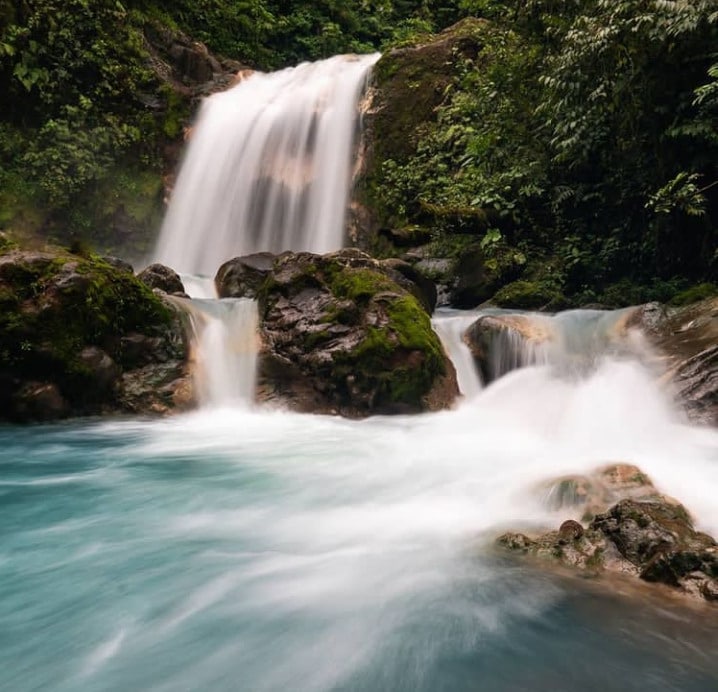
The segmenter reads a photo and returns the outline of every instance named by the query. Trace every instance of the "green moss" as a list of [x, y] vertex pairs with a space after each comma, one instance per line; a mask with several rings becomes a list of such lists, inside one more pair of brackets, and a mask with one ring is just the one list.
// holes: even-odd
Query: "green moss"
[[517, 280], [499, 289], [491, 300], [500, 307], [530, 310], [539, 309], [557, 309], [563, 307], [566, 302], [565, 297], [555, 289], [540, 282]]
[[330, 281], [330, 288], [335, 297], [365, 303], [377, 294], [383, 291], [396, 291], [397, 287], [395, 283], [385, 276], [371, 269], [344, 267], [337, 271], [329, 271]]
[[71, 398], [92, 397], [81, 385], [93, 375], [77, 358], [85, 346], [99, 346], [118, 362], [122, 362], [121, 337], [129, 332], [158, 333], [171, 321], [172, 313], [150, 290], [129, 273], [119, 271], [100, 259], [93, 257], [88, 259], [60, 252], [57, 256], [41, 255], [28, 255], [24, 262], [19, 256], [12, 272], [5, 271], [0, 286], [0, 354], [5, 364], [11, 366], [17, 374], [29, 377], [47, 377], [57, 382]]
[[670, 300], [670, 304], [676, 306], [684, 306], [708, 298], [718, 295], [718, 286], [712, 283], [701, 283], [679, 293]]

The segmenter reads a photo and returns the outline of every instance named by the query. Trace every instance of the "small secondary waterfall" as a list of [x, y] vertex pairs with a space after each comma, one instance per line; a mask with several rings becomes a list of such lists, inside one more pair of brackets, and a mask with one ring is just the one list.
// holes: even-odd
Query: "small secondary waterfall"
[[631, 310], [602, 311], [594, 310], [571, 310], [553, 315], [511, 313], [487, 314], [484, 319], [490, 321], [491, 329], [487, 330], [479, 337], [480, 349], [483, 353], [481, 368], [484, 381], [492, 381], [516, 369], [532, 365], [549, 365], [560, 375], [586, 375], [608, 356], [634, 358], [648, 364], [653, 356], [643, 336], [639, 331], [626, 328], [625, 319]]
[[[489, 383], [517, 369], [530, 366], [550, 366], [556, 374], [575, 376], [587, 375], [607, 357], [629, 357], [650, 365], [654, 357], [643, 336], [639, 331], [626, 328], [625, 319], [630, 313], [630, 309], [612, 311], [572, 310], [552, 315], [491, 310], [466, 312], [447, 310], [439, 311], [433, 319], [433, 325], [456, 369], [460, 392], [466, 398], [472, 398], [481, 392], [482, 382]], [[473, 342], [479, 354], [474, 358], [466, 340]], [[475, 332], [473, 336], [466, 336], [472, 328]]]
[[258, 315], [256, 302], [248, 299], [226, 299], [220, 300], [194, 299], [189, 309], [195, 338], [195, 363], [194, 374], [201, 405], [208, 407], [232, 406], [242, 408], [250, 407], [254, 399], [258, 346]]
[[442, 311], [432, 319], [432, 324], [456, 370], [458, 384], [460, 392], [466, 400], [476, 396], [482, 390], [482, 384], [472, 354], [463, 339], [464, 333], [478, 318], [480, 314], [472, 313]]
[[380, 55], [375, 54], [363, 56], [345, 55], [268, 74], [255, 73], [225, 92], [214, 94], [203, 103], [160, 235], [154, 258], [182, 273], [214, 275], [220, 264], [232, 257], [259, 251], [308, 251], [323, 253], [343, 247], [345, 217], [351, 180], [352, 156], [358, 119], [358, 104], [369, 71]]

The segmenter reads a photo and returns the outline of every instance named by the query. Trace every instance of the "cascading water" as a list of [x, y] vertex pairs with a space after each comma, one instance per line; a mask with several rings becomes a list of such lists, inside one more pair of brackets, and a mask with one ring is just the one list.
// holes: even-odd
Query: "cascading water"
[[566, 311], [552, 316], [532, 313], [514, 313], [494, 310], [476, 314], [476, 319], [481, 318], [476, 327], [467, 325], [474, 335], [471, 339], [476, 342], [482, 355], [480, 361], [482, 378], [489, 383], [514, 370], [531, 365], [550, 365], [557, 374], [581, 376], [588, 373], [607, 357], [631, 357], [648, 364], [654, 357], [640, 331], [625, 328], [625, 319], [631, 309], [611, 311], [585, 310]]
[[229, 90], [212, 96], [203, 103], [156, 247], [155, 259], [181, 272], [213, 276], [221, 263], [232, 257], [259, 251], [281, 252], [285, 250], [327, 252], [343, 247], [344, 227], [358, 117], [358, 103], [369, 71], [380, 55], [341, 56], [268, 74], [253, 74]]
[[482, 385], [472, 354], [463, 339], [464, 334], [470, 325], [479, 317], [479, 313], [441, 311], [432, 318], [432, 324], [456, 370], [458, 384], [460, 392], [465, 399], [470, 399], [474, 397], [481, 391]]
[[206, 407], [250, 407], [254, 399], [255, 379], [258, 349], [258, 315], [256, 302], [248, 299], [236, 299], [214, 300], [193, 300], [190, 313], [195, 335], [195, 354], [194, 375], [201, 404]]
[[[575, 312], [552, 317], [522, 316], [533, 339], [511, 330], [488, 345], [497, 381], [482, 390], [462, 337], [466, 328], [485, 313], [438, 315], [434, 323], [456, 365], [464, 400], [455, 410], [419, 416], [376, 417], [363, 422], [250, 408], [257, 307], [250, 301], [215, 300], [211, 280], [184, 277], [190, 294], [206, 298], [186, 302], [195, 324], [200, 390], [208, 409], [163, 420], [94, 421], [33, 428], [0, 427], [0, 592], [0, 688], [10, 690], [229, 690], [320, 692], [467, 692], [482, 688], [494, 692], [615, 692], [705, 692], [716, 689], [718, 625], [710, 610], [691, 613], [646, 587], [639, 598], [608, 594], [585, 580], [571, 580], [496, 555], [492, 540], [506, 529], [556, 528], [565, 516], [545, 500], [545, 480], [589, 471], [612, 460], [637, 464], [659, 488], [683, 501], [701, 530], [718, 535], [718, 434], [686, 425], [637, 356], [642, 346], [615, 348], [620, 314]], [[208, 160], [183, 172], [158, 259], [187, 272], [212, 275], [223, 259], [256, 249], [259, 236], [284, 229], [281, 220], [294, 213], [309, 225], [290, 225], [293, 242], [312, 230], [323, 234], [325, 213], [313, 194], [334, 195], [335, 186], [298, 193], [310, 173], [321, 178], [316, 156], [334, 89], [356, 92], [372, 59], [338, 60], [254, 79], [211, 101], [230, 122], [218, 135], [218, 152], [205, 151], [205, 114], [188, 159]], [[298, 125], [288, 104], [315, 104]], [[251, 174], [235, 169], [252, 151], [257, 165]], [[241, 143], [234, 142], [235, 116], [248, 125]], [[244, 88], [258, 99], [244, 105], [233, 100]], [[331, 169], [345, 190], [346, 164]], [[276, 153], [285, 146], [291, 155], [283, 168]]]

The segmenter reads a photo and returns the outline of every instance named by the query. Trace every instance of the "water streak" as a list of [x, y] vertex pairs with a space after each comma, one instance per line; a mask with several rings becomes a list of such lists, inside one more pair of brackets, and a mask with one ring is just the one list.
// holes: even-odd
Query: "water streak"
[[230, 406], [249, 407], [254, 400], [258, 351], [258, 313], [256, 301], [246, 299], [228, 299], [218, 300], [194, 299], [189, 310], [194, 333], [194, 375], [201, 405], [207, 407]]

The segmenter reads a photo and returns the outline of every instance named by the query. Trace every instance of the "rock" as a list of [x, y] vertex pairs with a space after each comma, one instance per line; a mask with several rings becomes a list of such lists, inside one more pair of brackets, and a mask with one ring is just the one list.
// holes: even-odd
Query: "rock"
[[16, 413], [17, 418], [27, 421], [49, 421], [64, 418], [69, 414], [70, 407], [54, 383], [29, 381], [21, 385], [13, 395], [12, 407]]
[[577, 521], [571, 520], [567, 520], [562, 523], [559, 529], [558, 536], [558, 543], [563, 544], [573, 542], [581, 538], [584, 534], [583, 527]]
[[158, 289], [168, 294], [186, 297], [184, 286], [178, 274], [171, 268], [161, 264], [155, 263], [147, 267], [138, 274], [137, 278], [147, 286], [154, 289]]
[[546, 361], [549, 349], [556, 338], [550, 323], [545, 318], [516, 314], [507, 315], [485, 315], [477, 319], [466, 331], [463, 338], [470, 350], [485, 383], [489, 383], [514, 369]]
[[355, 417], [381, 413], [406, 413], [447, 408], [458, 394], [455, 372], [430, 324], [429, 316], [409, 290], [401, 284], [408, 281], [395, 270], [357, 250], [349, 249], [321, 256], [305, 253], [285, 253], [277, 257], [272, 271], [259, 291], [260, 323], [263, 344], [260, 359], [259, 399], [279, 402], [296, 410], [335, 413]]
[[526, 310], [545, 310], [552, 311], [568, 307], [568, 301], [557, 289], [547, 286], [539, 281], [531, 281], [522, 279], [503, 285], [493, 296], [490, 301], [498, 307]]
[[380, 263], [382, 267], [390, 271], [391, 276], [418, 299], [429, 314], [432, 314], [437, 304], [437, 289], [435, 283], [424, 275], [419, 269], [407, 262], [399, 259], [392, 258], [383, 260]]
[[[362, 247], [371, 247], [381, 230], [421, 225], [425, 233], [410, 234], [421, 244], [431, 228], [427, 225], [435, 215], [423, 208], [417, 199], [408, 215], [412, 217], [410, 223], [399, 217], [396, 210], [378, 202], [377, 191], [392, 184], [386, 173], [385, 161], [390, 161], [400, 165], [406, 164], [415, 153], [420, 140], [422, 127], [436, 119], [436, 109], [446, 97], [447, 89], [457, 76], [456, 67], [467, 59], [475, 58], [481, 47], [481, 32], [489, 23], [478, 19], [466, 19], [418, 45], [398, 48], [385, 53], [373, 69], [372, 84], [363, 103], [363, 134], [359, 149], [359, 161], [349, 222], [349, 236]], [[411, 239], [405, 236], [398, 239], [400, 245]], [[469, 224], [475, 221], [473, 209]]]
[[231, 259], [224, 263], [219, 269], [215, 277], [215, 287], [220, 298], [230, 297], [239, 298], [256, 298], [261, 286], [272, 269], [276, 257], [272, 253], [262, 252]]
[[634, 465], [623, 463], [614, 463], [599, 468], [587, 475], [576, 475], [560, 477], [541, 485], [539, 490], [543, 495], [545, 504], [554, 511], [564, 510], [575, 511], [582, 521], [590, 521], [595, 515], [605, 512], [612, 505], [622, 499], [653, 500], [678, 505], [677, 501], [662, 494], [656, 489], [650, 478]]
[[653, 303], [638, 307], [628, 313], [623, 325], [624, 330], [638, 329], [647, 336], [649, 342], [661, 356], [657, 363], [665, 374], [665, 378], [672, 383], [676, 398], [682, 404], [691, 420], [710, 425], [718, 425], [718, 297], [713, 297], [684, 307], [670, 308]]
[[[100, 258], [75, 256], [62, 251], [33, 252], [15, 250], [0, 255], [0, 418], [15, 421], [42, 420], [116, 412], [153, 412], [154, 389], [160, 381], [188, 381], [187, 359], [188, 349], [182, 317], [124, 268], [116, 268]], [[124, 383], [132, 378], [145, 384], [145, 394], [130, 407]]]
[[509, 533], [499, 537], [496, 542], [504, 548], [573, 567], [597, 572], [616, 571], [634, 575], [648, 582], [656, 582], [678, 589], [688, 595], [714, 602], [718, 593], [718, 545], [712, 537], [695, 530], [688, 514], [683, 506], [661, 500], [641, 501], [626, 498], [611, 507], [607, 512], [597, 515], [586, 529], [579, 523], [571, 520], [564, 522], [559, 530], [547, 533], [534, 539], [521, 534]]
[[101, 259], [108, 264], [113, 267], [119, 270], [134, 274], [134, 269], [132, 265], [128, 262], [120, 258], [108, 255], [104, 255]]

